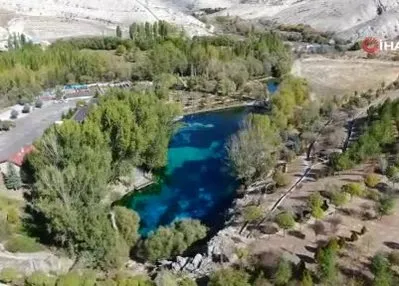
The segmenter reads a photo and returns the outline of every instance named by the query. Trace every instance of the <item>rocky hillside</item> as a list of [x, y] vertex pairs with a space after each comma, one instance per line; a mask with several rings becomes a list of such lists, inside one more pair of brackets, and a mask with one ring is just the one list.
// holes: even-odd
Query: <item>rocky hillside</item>
[[336, 32], [342, 38], [354, 40], [369, 35], [391, 38], [396, 37], [399, 33], [399, 0], [233, 0], [89, 0], [85, 1], [77, 0], [0, 0], [0, 36], [4, 37], [9, 32], [23, 32], [36, 38], [51, 40], [60, 37], [86, 35], [97, 35], [113, 33], [116, 25], [126, 26], [134, 21], [145, 21], [166, 20], [183, 26], [192, 34], [208, 34], [213, 31], [207, 28], [203, 23], [191, 16], [191, 12], [205, 8], [227, 8], [215, 15], [237, 15], [246, 19], [255, 19], [270, 20], [288, 24], [308, 24], [319, 30]]

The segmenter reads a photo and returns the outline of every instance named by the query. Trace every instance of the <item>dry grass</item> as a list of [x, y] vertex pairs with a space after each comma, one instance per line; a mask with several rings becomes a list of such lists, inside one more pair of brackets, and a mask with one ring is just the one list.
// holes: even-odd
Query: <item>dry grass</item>
[[306, 78], [310, 84], [312, 91], [318, 96], [341, 96], [347, 94], [352, 94], [356, 91], [361, 91], [379, 88], [382, 82], [388, 83], [394, 81], [399, 75], [399, 62], [368, 59], [354, 58], [349, 57], [336, 59], [319, 56], [310, 56], [296, 61], [293, 68], [293, 73], [299, 76]]

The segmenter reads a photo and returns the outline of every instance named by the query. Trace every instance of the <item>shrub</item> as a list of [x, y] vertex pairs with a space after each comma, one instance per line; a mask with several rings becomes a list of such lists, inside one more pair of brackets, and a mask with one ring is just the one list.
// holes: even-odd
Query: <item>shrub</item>
[[392, 285], [392, 274], [390, 270], [390, 267], [389, 262], [385, 256], [381, 254], [377, 254], [373, 257], [371, 265], [371, 270], [374, 275], [374, 278], [373, 285], [378, 286]]
[[389, 254], [388, 258], [391, 264], [398, 266], [399, 266], [399, 250], [394, 250]]
[[330, 248], [335, 252], [337, 252], [340, 248], [340, 246], [337, 238], [335, 237], [331, 237], [333, 238], [330, 238], [327, 244], [327, 247]]
[[29, 113], [31, 110], [31, 108], [29, 104], [25, 104], [22, 110], [22, 113]]
[[315, 257], [318, 264], [318, 269], [321, 277], [323, 281], [329, 281], [327, 282], [332, 283], [337, 280], [336, 279], [338, 272], [336, 259], [336, 251], [332, 248], [328, 246], [320, 249], [316, 253], [316, 257]]
[[114, 208], [116, 224], [120, 233], [130, 247], [131, 247], [135, 244], [139, 237], [138, 230], [139, 226], [140, 218], [137, 213], [124, 207], [118, 206]]
[[29, 98], [25, 97], [23, 97], [19, 99], [18, 102], [19, 105], [23, 106], [28, 103], [30, 102]]
[[324, 212], [322, 208], [323, 204], [323, 199], [319, 192], [312, 194], [309, 198], [309, 204], [311, 209], [311, 213], [314, 218], [319, 219], [323, 218], [324, 214]]
[[292, 268], [290, 262], [284, 259], [280, 259], [279, 264], [278, 262], [277, 270], [274, 276], [274, 279], [275, 285], [286, 285], [290, 280], [292, 276]]
[[43, 105], [43, 101], [39, 99], [35, 102], [35, 107], [37, 108], [41, 108]]
[[126, 53], [126, 47], [123, 45], [119, 45], [116, 50], [115, 53], [116, 55], [120, 56]]
[[380, 180], [379, 176], [373, 173], [371, 173], [366, 176], [364, 181], [366, 185], [367, 186], [371, 188], [374, 188], [380, 181]]
[[288, 175], [280, 170], [279, 170], [277, 171], [276, 171], [273, 177], [273, 179], [278, 187], [283, 187], [288, 185], [290, 180], [289, 179]]
[[243, 216], [245, 221], [248, 222], [254, 221], [259, 219], [262, 217], [262, 213], [263, 213], [261, 208], [257, 206], [246, 206], [243, 211]]
[[303, 286], [313, 286], [313, 281], [312, 276], [309, 270], [305, 270], [302, 276], [302, 277], [300, 285]]
[[185, 220], [173, 223], [170, 227], [161, 227], [153, 233], [151, 233], [144, 243], [144, 253], [147, 259], [151, 261], [168, 258], [181, 254], [190, 246], [195, 242], [206, 237], [207, 233], [207, 228], [201, 224], [198, 220], [187, 219]]
[[396, 176], [396, 174], [398, 174], [399, 173], [399, 169], [395, 166], [390, 166], [387, 168], [386, 175], [388, 178], [392, 178]]
[[15, 253], [16, 252], [29, 253], [33, 252], [37, 252], [43, 250], [43, 247], [32, 238], [22, 235], [15, 235], [5, 243], [5, 248], [7, 251]]
[[210, 280], [208, 284], [208, 286], [222, 286], [229, 285], [246, 286], [250, 286], [249, 279], [250, 278], [249, 274], [242, 270], [236, 270], [232, 268], [225, 268], [216, 271], [210, 276]]
[[43, 272], [41, 271], [36, 271], [32, 273], [32, 274], [25, 278], [25, 286], [54, 286], [57, 278], [49, 276]]
[[3, 268], [0, 272], [0, 281], [4, 283], [12, 283], [17, 281], [20, 275], [16, 269], [9, 267], [5, 267], [7, 268]]
[[335, 206], [339, 207], [345, 205], [348, 201], [349, 200], [348, 195], [346, 192], [340, 191], [334, 191], [331, 195], [331, 201]]
[[377, 211], [381, 217], [385, 215], [389, 215], [392, 214], [393, 211], [395, 206], [395, 202], [393, 198], [389, 196], [385, 196], [381, 198], [380, 199], [376, 207], [377, 207]]
[[13, 119], [17, 119], [19, 114], [20, 113], [16, 110], [14, 108], [11, 112], [10, 118]]
[[16, 190], [22, 187], [22, 182], [20, 176], [17, 171], [15, 167], [10, 163], [8, 163], [7, 166], [7, 173], [5, 176], [5, 182], [4, 182], [7, 189], [11, 189]]
[[3, 131], [8, 131], [13, 127], [15, 127], [15, 123], [11, 121], [7, 120], [2, 121], [1, 119], [0, 122], [0, 130]]
[[348, 193], [352, 196], [359, 196], [359, 197], [363, 195], [365, 191], [365, 188], [363, 184], [359, 183], [350, 183], [348, 184], [343, 186], [343, 190]]
[[291, 229], [294, 227], [295, 223], [295, 221], [292, 215], [288, 212], [282, 212], [276, 216], [276, 221], [280, 228], [282, 228], [284, 231], [284, 236], [286, 230]]
[[183, 278], [182, 280], [180, 280], [178, 285], [181, 286], [197, 286], [197, 283], [193, 280], [187, 277]]
[[[129, 285], [148, 286], [152, 286], [154, 285], [147, 276], [143, 275], [132, 276], [128, 276], [125, 274], [117, 274], [117, 276], [115, 278], [116, 285], [120, 286], [121, 285]], [[174, 285], [172, 284], [159, 284], [162, 285]]]
[[18, 209], [15, 207], [10, 207], [7, 211], [7, 222], [11, 223], [9, 224], [19, 225], [20, 221], [20, 215]]
[[69, 273], [62, 275], [59, 277], [56, 283], [57, 286], [80, 286], [81, 278], [79, 274], [75, 272], [69, 272]]
[[367, 198], [374, 201], [379, 201], [380, 197], [380, 193], [376, 190], [372, 189], [368, 189], [366, 192], [366, 198]]

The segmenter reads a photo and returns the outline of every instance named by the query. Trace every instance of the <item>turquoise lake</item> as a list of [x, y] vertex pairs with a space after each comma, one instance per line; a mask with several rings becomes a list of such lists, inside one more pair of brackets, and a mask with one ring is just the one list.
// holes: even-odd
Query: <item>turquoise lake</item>
[[[219, 226], [224, 220], [224, 214], [231, 205], [238, 183], [232, 175], [227, 165], [225, 145], [231, 135], [237, 132], [244, 117], [250, 112], [249, 108], [237, 108], [215, 112], [203, 113], [185, 116], [181, 121], [182, 125], [172, 138], [169, 146], [167, 167], [161, 172], [159, 182], [132, 195], [127, 201], [128, 206], [140, 215], [141, 221], [140, 234], [145, 236], [150, 232], [155, 230], [162, 225], [167, 225], [178, 219], [189, 218], [199, 219], [204, 223], [211, 227]], [[267, 87], [270, 93], [274, 93], [278, 87], [278, 82], [269, 80]]]
[[210, 226], [214, 226], [223, 220], [223, 214], [232, 202], [237, 184], [226, 164], [226, 153], [225, 144], [231, 135], [237, 132], [244, 116], [248, 113], [247, 109], [240, 108], [231, 110], [198, 114], [186, 116], [181, 120], [182, 126], [172, 138], [169, 146], [167, 166], [161, 175], [160, 182], [132, 195], [128, 200], [129, 207], [135, 210], [141, 216], [141, 226], [140, 233], [144, 236], [161, 225], [167, 225], [178, 219], [187, 218], [194, 218], [199, 219]]

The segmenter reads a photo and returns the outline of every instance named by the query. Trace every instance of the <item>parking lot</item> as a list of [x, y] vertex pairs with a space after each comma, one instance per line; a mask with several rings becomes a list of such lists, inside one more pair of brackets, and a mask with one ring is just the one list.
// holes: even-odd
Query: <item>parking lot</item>
[[75, 107], [76, 103], [76, 100], [70, 100], [66, 102], [52, 102], [45, 105], [40, 109], [35, 109], [28, 115], [15, 120], [16, 127], [12, 128], [10, 131], [0, 134], [0, 161], [7, 159], [10, 155], [19, 151], [23, 146], [31, 144], [34, 140], [42, 135], [45, 129], [53, 123], [61, 118], [62, 114], [70, 109]]

